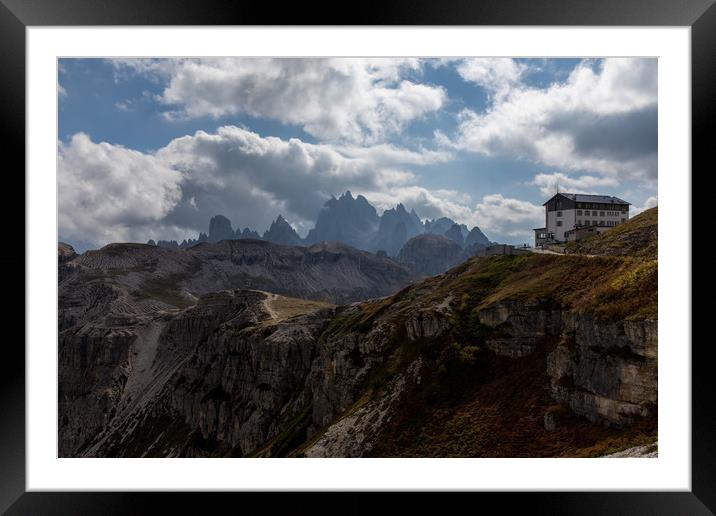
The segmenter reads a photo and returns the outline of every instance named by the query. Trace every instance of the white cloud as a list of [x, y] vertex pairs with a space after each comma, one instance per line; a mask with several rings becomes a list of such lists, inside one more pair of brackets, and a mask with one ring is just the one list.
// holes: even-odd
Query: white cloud
[[497, 99], [501, 99], [511, 91], [520, 81], [524, 72], [527, 70], [527, 66], [516, 61], [510, 58], [469, 58], [461, 60], [456, 67], [458, 74], [465, 80], [476, 84], [484, 88]]
[[115, 241], [145, 241], [149, 239], [183, 239], [207, 230], [208, 218], [219, 213], [229, 216], [234, 226], [264, 231], [278, 214], [283, 214], [303, 235], [312, 227], [317, 214], [327, 199], [348, 189], [363, 195], [380, 210], [390, 208], [401, 202], [409, 209], [415, 209], [422, 219], [446, 216], [471, 227], [477, 225], [493, 240], [512, 242], [529, 241], [530, 230], [543, 222], [543, 208], [528, 202], [496, 194], [485, 196], [473, 209], [470, 197], [466, 192], [444, 189], [430, 190], [415, 184], [415, 176], [401, 166], [428, 164], [444, 158], [429, 152], [424, 154], [388, 146], [361, 149], [350, 156], [351, 147], [340, 150], [331, 146], [262, 136], [241, 128], [226, 126], [212, 134], [201, 131], [174, 140], [154, 154], [146, 154], [106, 143], [93, 143], [86, 134], [76, 134], [68, 144], [60, 146], [59, 161], [60, 215], [59, 226], [61, 238], [103, 245]]
[[180, 201], [182, 177], [180, 173], [150, 155], [106, 143], [93, 143], [86, 134], [78, 133], [66, 145], [60, 144], [58, 160], [58, 211], [60, 235], [64, 238], [106, 243], [116, 241], [136, 240], [140, 235], [145, 234], [169, 213]]
[[475, 216], [469, 206], [469, 196], [460, 192], [448, 190], [437, 190], [431, 191], [423, 187], [414, 185], [406, 185], [383, 190], [365, 190], [356, 192], [363, 194], [379, 211], [393, 208], [400, 202], [409, 210], [413, 208], [422, 220], [439, 218], [445, 216], [462, 223], [470, 224]]
[[597, 189], [605, 187], [617, 187], [619, 183], [615, 177], [603, 177], [584, 175], [577, 177], [570, 177], [561, 173], [555, 172], [550, 174], [542, 173], [536, 175], [531, 183], [540, 188], [540, 191], [544, 197], [549, 197], [559, 192], [580, 193], [597, 193]]
[[[172, 215], [179, 218], [181, 225], [197, 218], [196, 211], [206, 219], [217, 213], [223, 213], [237, 224], [251, 226], [258, 229], [268, 226], [279, 212], [297, 225], [303, 221], [314, 220], [324, 202], [332, 195], [341, 193], [347, 189], [371, 191], [409, 183], [415, 176], [402, 167], [403, 159], [411, 164], [420, 163], [419, 154], [389, 147], [339, 150], [329, 145], [307, 143], [297, 139], [284, 140], [274, 137], [262, 137], [250, 131], [233, 126], [220, 127], [215, 134], [199, 131], [193, 135], [175, 139], [156, 153], [158, 159], [183, 173], [185, 177], [184, 192], [185, 196], [194, 196], [194, 207], [184, 218], [182, 206]], [[431, 162], [435, 156], [427, 155], [425, 163]]]
[[497, 235], [504, 241], [515, 243], [530, 242], [533, 238], [532, 229], [544, 225], [544, 208], [529, 202], [513, 198], [507, 198], [500, 194], [492, 194], [483, 197], [481, 202], [476, 205], [474, 217], [475, 222], [492, 240], [492, 235]]
[[410, 122], [440, 109], [447, 98], [443, 87], [415, 83], [403, 78], [405, 71], [420, 69], [420, 60], [383, 58], [366, 59], [354, 58], [347, 59], [327, 58], [308, 59], [263, 58], [148, 59], [113, 60], [119, 79], [131, 70], [163, 79], [165, 86], [158, 100], [177, 109], [167, 113], [169, 117], [214, 117], [241, 114], [273, 119], [300, 126], [309, 134], [326, 141], [379, 142], [389, 135], [400, 132]]
[[631, 216], [634, 216], [650, 208], [657, 206], [658, 202], [657, 196], [652, 196], [647, 198], [642, 206], [636, 207], [632, 207]]
[[455, 146], [464, 150], [488, 155], [528, 159], [565, 170], [582, 171], [614, 176], [623, 174], [644, 178], [656, 178], [656, 134], [657, 64], [655, 59], [637, 59], [616, 58], [603, 60], [600, 67], [591, 62], [583, 62], [575, 68], [565, 82], [554, 84], [544, 89], [530, 88], [519, 85], [504, 93], [482, 114], [467, 109], [461, 113]]
[[[303, 235], [312, 227], [318, 213], [326, 200], [349, 189], [355, 192], [398, 192], [414, 183], [415, 176], [408, 168], [444, 161], [450, 155], [432, 151], [413, 151], [384, 144], [372, 147], [336, 146], [261, 136], [248, 130], [226, 125], [212, 134], [202, 131], [175, 139], [152, 155], [105, 143], [94, 143], [85, 134], [74, 135], [69, 144], [60, 146], [60, 233], [63, 238], [91, 241], [101, 245], [112, 241], [185, 238], [207, 230], [208, 219], [219, 213], [231, 218], [234, 227], [248, 227], [261, 231], [268, 227], [278, 214], [283, 214]], [[429, 205], [433, 200], [428, 196], [424, 202]]]

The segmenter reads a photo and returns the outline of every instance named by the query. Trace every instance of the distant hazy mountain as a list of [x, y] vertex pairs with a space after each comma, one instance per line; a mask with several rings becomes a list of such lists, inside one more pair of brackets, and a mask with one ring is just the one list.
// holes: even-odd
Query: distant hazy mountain
[[464, 241], [464, 237], [460, 225], [455, 223], [444, 233], [444, 237], [445, 236], [457, 244], [462, 248]]
[[284, 245], [302, 245], [302, 239], [284, 218], [280, 214], [274, 223], [272, 223], [269, 229], [263, 234], [263, 239], [273, 243]]
[[378, 232], [373, 243], [374, 250], [384, 250], [389, 256], [396, 256], [403, 245], [409, 239], [424, 232], [424, 225], [413, 209], [409, 214], [402, 203], [396, 206], [396, 208], [385, 210], [381, 217]]
[[326, 202], [318, 217], [314, 228], [308, 234], [306, 238], [306, 244], [312, 244], [324, 241], [333, 241], [342, 242], [353, 247], [366, 250], [371, 249], [372, 241], [379, 227], [380, 220], [374, 207], [361, 194], [354, 198], [349, 190], [337, 199], [333, 198]]
[[481, 230], [477, 226], [473, 227], [473, 228], [465, 239], [464, 244], [465, 247], [469, 247], [474, 245], [489, 246], [491, 243]]
[[[433, 220], [427, 220], [425, 223], [425, 233], [443, 235], [452, 228], [452, 226], [457, 223], [448, 217], [443, 217]], [[466, 238], [469, 233], [466, 225], [463, 224], [459, 225], [463, 238]]]
[[412, 238], [403, 246], [398, 255], [398, 261], [417, 273], [423, 275], [431, 275], [440, 274], [458, 263], [462, 250], [460, 245], [443, 235], [429, 234], [422, 234]]
[[210, 219], [208, 241], [213, 243], [225, 240], [234, 239], [235, 234], [231, 226], [231, 223], [229, 219], [222, 215], [216, 215]]
[[235, 237], [237, 239], [246, 239], [248, 238], [259, 239], [261, 238], [258, 232], [251, 230], [247, 227], [242, 230], [241, 232], [240, 228], [236, 228]]
[[338, 198], [333, 197], [325, 203], [312, 230], [302, 239], [287, 220], [280, 215], [262, 237], [258, 232], [249, 228], [233, 230], [230, 219], [222, 215], [213, 216], [209, 223], [209, 234], [201, 233], [197, 239], [188, 239], [179, 243], [174, 240], [149, 240], [150, 244], [173, 249], [191, 247], [201, 242], [216, 242], [235, 239], [262, 239], [285, 245], [310, 245], [322, 242], [340, 242], [355, 248], [372, 252], [384, 251], [390, 257], [397, 257], [404, 245], [412, 238], [424, 234], [444, 236], [459, 246], [463, 251], [463, 256], [470, 256], [492, 243], [477, 226], [469, 231], [466, 225], [457, 223], [448, 217], [422, 221], [415, 210], [408, 211], [402, 203], [378, 216], [376, 209], [361, 194], [354, 198], [349, 190]]

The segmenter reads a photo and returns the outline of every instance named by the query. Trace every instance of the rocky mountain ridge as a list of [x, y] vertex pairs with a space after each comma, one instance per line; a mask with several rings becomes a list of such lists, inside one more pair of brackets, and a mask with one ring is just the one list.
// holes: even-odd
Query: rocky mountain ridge
[[222, 240], [258, 238], [282, 245], [311, 245], [325, 241], [341, 242], [355, 248], [372, 252], [384, 251], [388, 256], [397, 257], [405, 244], [413, 237], [424, 234], [444, 235], [465, 249], [472, 249], [471, 255], [492, 243], [477, 226], [470, 230], [464, 224], [460, 225], [446, 217], [423, 222], [414, 210], [408, 211], [401, 202], [394, 208], [385, 210], [379, 217], [375, 208], [361, 194], [355, 197], [348, 191], [339, 197], [328, 200], [319, 214], [314, 228], [310, 230], [305, 239], [300, 237], [293, 227], [280, 214], [263, 236], [247, 228], [233, 230], [230, 220], [222, 215], [215, 215], [210, 221], [208, 234], [200, 233], [197, 239], [189, 239], [181, 242], [160, 240], [149, 240], [150, 244], [168, 248], [187, 248], [202, 242], [218, 242]]

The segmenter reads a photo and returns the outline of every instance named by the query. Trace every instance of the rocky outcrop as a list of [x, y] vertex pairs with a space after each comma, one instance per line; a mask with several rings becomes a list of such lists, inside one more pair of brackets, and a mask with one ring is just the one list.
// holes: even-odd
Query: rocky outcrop
[[306, 448], [302, 455], [309, 457], [344, 457], [349, 458], [367, 456], [372, 450], [374, 441], [390, 418], [395, 406], [400, 403], [401, 397], [405, 395], [408, 384], [415, 384], [419, 379], [419, 373], [422, 363], [422, 359], [418, 359], [408, 366], [405, 372], [389, 382], [385, 395], [379, 396], [363, 403], [359, 401], [336, 421], [328, 426], [315, 441]]
[[421, 339], [428, 339], [441, 337], [449, 331], [451, 325], [449, 320], [445, 314], [437, 310], [429, 309], [422, 309], [407, 319], [405, 325], [406, 335], [409, 340], [413, 341]]
[[558, 338], [558, 344], [548, 357], [547, 372], [551, 381], [551, 392], [555, 400], [566, 404], [576, 413], [596, 422], [602, 421], [618, 425], [631, 423], [635, 416], [654, 415], [657, 397], [657, 322], [649, 320], [636, 321], [601, 322], [589, 315], [550, 309], [538, 300], [526, 303], [513, 301], [501, 303], [479, 312], [480, 322], [497, 330], [496, 335], [487, 340], [487, 347], [498, 354], [513, 357], [524, 357], [534, 352], [538, 342], [546, 336]]
[[61, 282], [71, 275], [73, 271], [71, 266], [66, 265], [78, 256], [73, 247], [68, 244], [59, 241], [58, 246], [58, 281]]
[[64, 263], [71, 260], [77, 256], [77, 254], [72, 246], [68, 244], [62, 242], [58, 242], [58, 263]]
[[620, 425], [631, 423], [635, 416], [653, 415], [657, 405], [657, 321], [625, 321], [609, 325], [599, 324], [589, 317], [576, 317], [572, 314], [565, 314], [563, 339], [549, 358], [548, 373], [552, 380], [552, 394], [555, 399], [569, 405], [574, 412], [595, 421], [603, 420]]
[[654, 443], [646, 445], [633, 447], [614, 453], [601, 456], [605, 458], [654, 458], [658, 457], [658, 442], [654, 442]]

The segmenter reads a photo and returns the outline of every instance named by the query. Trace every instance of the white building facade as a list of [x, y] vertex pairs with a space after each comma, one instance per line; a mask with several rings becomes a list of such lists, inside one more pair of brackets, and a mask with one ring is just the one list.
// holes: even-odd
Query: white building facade
[[568, 240], [568, 233], [575, 229], [588, 226], [594, 226], [600, 232], [616, 226], [628, 220], [630, 203], [613, 196], [582, 194], [558, 193], [544, 203], [545, 209], [545, 228], [535, 228], [535, 245], [551, 242], [563, 242]]

